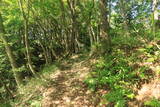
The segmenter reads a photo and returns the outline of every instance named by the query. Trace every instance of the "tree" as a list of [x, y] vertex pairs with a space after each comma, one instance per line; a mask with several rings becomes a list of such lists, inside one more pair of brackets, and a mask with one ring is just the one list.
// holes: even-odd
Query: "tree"
[[71, 29], [70, 45], [70, 49], [71, 53], [77, 53], [78, 51], [78, 47], [77, 49], [78, 45], [77, 41], [78, 35], [78, 31], [79, 27], [78, 29], [77, 17], [76, 6], [78, 1], [76, 0], [67, 0], [67, 2], [69, 9], [71, 17], [72, 28]]
[[17, 1], [19, 2], [20, 10], [21, 10], [24, 21], [24, 29], [25, 27], [24, 33], [25, 41], [26, 51], [27, 55], [28, 65], [31, 71], [35, 76], [36, 74], [36, 72], [33, 66], [33, 64], [31, 58], [30, 47], [28, 37], [29, 23], [29, 16], [30, 12], [29, 7], [30, 9], [29, 4], [30, 0], [27, 0], [26, 3], [26, 12], [23, 7], [23, 3], [22, 0]]
[[153, 4], [152, 9], [153, 10], [152, 17], [152, 26], [153, 36], [156, 37], [156, 20], [157, 22], [159, 20], [159, 16], [158, 12], [159, 14], [158, 9], [158, 0], [153, 0]]
[[108, 0], [99, 0], [99, 5], [101, 16], [101, 32], [100, 33], [101, 43], [102, 47], [101, 45], [101, 50], [102, 54], [107, 53], [107, 54], [111, 52], [111, 38], [109, 32], [110, 28], [108, 20], [108, 15], [107, 6]]
[[0, 36], [5, 46], [5, 49], [7, 54], [12, 68], [16, 82], [19, 88], [22, 82], [21, 76], [19, 72], [16, 72], [16, 71], [18, 68], [16, 61], [10, 46], [5, 35], [6, 34], [5, 31], [3, 24], [3, 21], [1, 13], [0, 14]]

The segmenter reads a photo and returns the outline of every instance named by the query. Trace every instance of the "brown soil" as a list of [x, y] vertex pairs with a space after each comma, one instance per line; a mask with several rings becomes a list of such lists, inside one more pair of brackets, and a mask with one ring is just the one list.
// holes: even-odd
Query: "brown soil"
[[76, 60], [79, 58], [75, 58], [78, 56], [74, 56], [70, 62], [66, 62], [61, 65], [63, 65], [63, 69], [57, 70], [57, 72], [51, 75], [50, 76], [51, 79], [54, 80], [54, 85], [49, 87], [50, 88], [45, 89], [45, 91], [43, 94], [42, 107], [97, 107], [99, 103], [100, 98], [99, 97], [100, 95], [90, 91], [89, 90], [83, 81], [87, 76], [90, 70], [89, 71], [88, 63], [83, 62], [85, 61]]

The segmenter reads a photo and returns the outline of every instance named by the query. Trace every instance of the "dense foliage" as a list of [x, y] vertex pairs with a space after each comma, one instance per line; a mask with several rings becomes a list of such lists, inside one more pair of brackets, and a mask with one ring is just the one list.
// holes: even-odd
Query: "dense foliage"
[[[122, 107], [126, 106], [127, 102], [133, 100], [136, 94], [132, 87], [139, 87], [146, 81], [148, 82], [151, 78], [155, 78], [158, 74], [150, 70], [150, 65], [146, 65], [150, 63], [157, 64], [160, 58], [160, 32], [159, 6], [159, 0], [0, 0], [0, 102], [7, 102], [8, 99], [12, 100], [17, 97], [15, 94], [22, 86], [29, 82], [28, 79], [33, 78], [43, 78], [42, 73], [44, 66], [49, 71], [55, 68], [52, 66], [58, 61], [65, 59], [74, 54], [89, 54], [89, 58], [97, 58], [97, 63], [93, 65], [93, 69], [89, 77], [85, 81], [89, 88], [94, 91], [103, 88], [110, 90], [110, 94], [105, 94], [104, 97], [109, 103], [113, 103], [117, 107]], [[157, 99], [154, 99], [145, 103], [147, 105], [154, 106], [159, 103]], [[155, 67], [158, 73], [160, 69]], [[141, 63], [148, 63], [145, 65]]]

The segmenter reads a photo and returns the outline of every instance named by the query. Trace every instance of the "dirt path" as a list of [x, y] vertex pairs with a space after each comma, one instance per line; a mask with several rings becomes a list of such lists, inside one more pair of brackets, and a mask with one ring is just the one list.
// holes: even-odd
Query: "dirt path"
[[99, 95], [97, 95], [94, 93], [88, 90], [87, 86], [85, 85], [83, 81], [86, 77], [89, 72], [89, 67], [87, 67], [85, 62], [79, 60], [79, 58], [77, 58], [73, 57], [69, 62], [66, 62], [61, 65], [62, 66], [61, 69], [57, 70], [55, 74], [50, 75], [50, 78], [54, 80], [54, 85], [46, 89], [46, 90], [43, 94], [42, 107], [94, 107], [98, 106], [99, 100]]

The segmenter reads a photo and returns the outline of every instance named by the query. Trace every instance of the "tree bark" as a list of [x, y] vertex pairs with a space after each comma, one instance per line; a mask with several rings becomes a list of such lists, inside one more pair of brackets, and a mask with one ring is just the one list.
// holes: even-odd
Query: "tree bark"
[[47, 66], [49, 63], [49, 59], [47, 55], [46, 49], [45, 48], [39, 39], [39, 43], [43, 51], [44, 56], [46, 64]]
[[27, 4], [27, 10], [26, 14], [23, 8], [23, 5], [21, 0], [17, 1], [19, 2], [20, 10], [21, 10], [24, 21], [24, 26], [25, 30], [24, 28], [25, 32], [24, 37], [25, 37], [25, 41], [26, 51], [28, 63], [28, 65], [30, 69], [34, 76], [35, 74], [36, 76], [36, 72], [33, 66], [31, 58], [30, 46], [28, 38], [28, 28], [29, 14], [29, 0], [25, 1], [27, 2], [26, 6]]
[[157, 7], [158, 3], [158, 0], [153, 0], [153, 4], [152, 11], [153, 9], [152, 18], [152, 32], [154, 37], [156, 37], [156, 22], [158, 19], [158, 11]]
[[69, 44], [68, 39], [67, 35], [68, 37], [67, 32], [67, 24], [65, 12], [66, 12], [65, 9], [64, 3], [63, 0], [59, 0], [60, 3], [61, 13], [62, 11], [61, 16], [62, 21], [61, 19], [62, 23], [62, 26], [61, 24], [62, 30], [63, 30], [65, 31], [61, 34], [64, 36], [65, 48], [65, 53], [68, 53], [69, 51], [69, 47], [68, 43]]
[[70, 48], [71, 49], [71, 53], [75, 53], [78, 52], [78, 43], [77, 45], [76, 40], [78, 36], [78, 28], [77, 17], [76, 19], [77, 16], [75, 7], [77, 3], [77, 0], [67, 0], [67, 1], [71, 14], [72, 25], [71, 32], [71, 39], [70, 37], [71, 41]]
[[111, 38], [109, 34], [109, 28], [110, 30], [107, 14], [108, 16], [107, 6], [108, 0], [99, 0], [99, 5], [101, 16], [101, 29], [100, 33], [101, 43], [100, 42], [101, 46], [101, 50], [100, 48], [102, 54], [107, 54], [111, 52]]
[[120, 0], [119, 4], [120, 3], [119, 7], [120, 5], [120, 12], [124, 21], [123, 22], [123, 28], [126, 38], [130, 36], [128, 23], [127, 14], [125, 13], [129, 12], [127, 10], [127, 2], [124, 0]]

